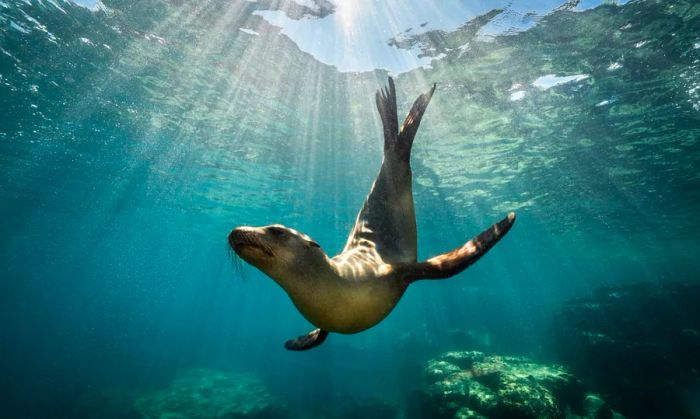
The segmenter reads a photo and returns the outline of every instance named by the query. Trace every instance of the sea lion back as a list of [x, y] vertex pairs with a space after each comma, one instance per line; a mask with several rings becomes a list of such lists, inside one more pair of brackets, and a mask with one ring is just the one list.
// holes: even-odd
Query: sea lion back
[[385, 263], [415, 262], [417, 258], [417, 230], [412, 188], [412, 175], [410, 165], [410, 157], [412, 144], [420, 122], [435, 89], [435, 84], [431, 90], [419, 96], [401, 127], [398, 126], [395, 85], [389, 77], [389, 87], [376, 92], [376, 105], [383, 124], [384, 142], [384, 159], [378, 175], [360, 212], [342, 253], [353, 252], [360, 248], [369, 248], [376, 252]]

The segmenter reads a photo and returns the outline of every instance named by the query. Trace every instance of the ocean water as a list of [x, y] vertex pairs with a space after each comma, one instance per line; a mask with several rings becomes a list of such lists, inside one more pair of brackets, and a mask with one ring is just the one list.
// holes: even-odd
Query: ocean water
[[[426, 363], [447, 351], [479, 350], [494, 355], [523, 356], [545, 365], [562, 364], [619, 413], [628, 417], [700, 417], [700, 315], [697, 305], [700, 258], [700, 4], [692, 0], [610, 2], [434, 3], [447, 22], [434, 15], [426, 26], [403, 27], [403, 22], [421, 22], [405, 1], [370, 10], [333, 1], [213, 1], [117, 0], [73, 3], [66, 0], [0, 0], [0, 418], [111, 418], [166, 417], [154, 399], [180, 377], [198, 375], [229, 389], [219, 399], [203, 393], [195, 407], [191, 393], [205, 385], [184, 386], [173, 417], [217, 417], [233, 394], [252, 406], [239, 417], [430, 417], [444, 407], [416, 408], [415, 402], [426, 388]], [[374, 107], [374, 93], [391, 74], [396, 81], [400, 119], [416, 96], [437, 82], [437, 89], [416, 138], [412, 158], [420, 260], [453, 249], [512, 210], [519, 216], [511, 232], [480, 261], [451, 280], [415, 282], [388, 318], [370, 330], [354, 335], [331, 334], [325, 344], [303, 353], [285, 351], [283, 341], [313, 329], [271, 279], [233, 256], [225, 239], [233, 226], [281, 223], [309, 234], [330, 256], [340, 252], [382, 160], [381, 122]], [[359, 21], [380, 27], [380, 43], [352, 33]], [[347, 23], [345, 37], [326, 35], [328, 18]], [[256, 412], [259, 405], [275, 405], [272, 411]]]

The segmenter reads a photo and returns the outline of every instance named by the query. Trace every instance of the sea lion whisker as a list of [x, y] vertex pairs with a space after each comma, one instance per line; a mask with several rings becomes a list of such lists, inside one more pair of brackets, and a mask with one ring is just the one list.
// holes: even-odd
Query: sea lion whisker
[[233, 265], [235, 271], [241, 279], [246, 280], [241, 259], [235, 251], [231, 246], [227, 246], [229, 257]]

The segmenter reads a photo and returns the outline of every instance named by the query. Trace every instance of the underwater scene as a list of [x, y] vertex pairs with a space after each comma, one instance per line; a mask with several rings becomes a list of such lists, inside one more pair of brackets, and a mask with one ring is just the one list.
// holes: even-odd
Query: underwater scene
[[700, 418], [700, 3], [694, 0], [0, 0], [0, 418], [475, 418]]

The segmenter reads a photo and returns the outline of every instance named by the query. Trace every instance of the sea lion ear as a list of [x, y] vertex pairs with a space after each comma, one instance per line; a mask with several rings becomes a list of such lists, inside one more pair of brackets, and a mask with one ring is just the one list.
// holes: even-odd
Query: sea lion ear
[[316, 242], [310, 239], [307, 242], [310, 246], [318, 248], [320, 248], [320, 245]]

